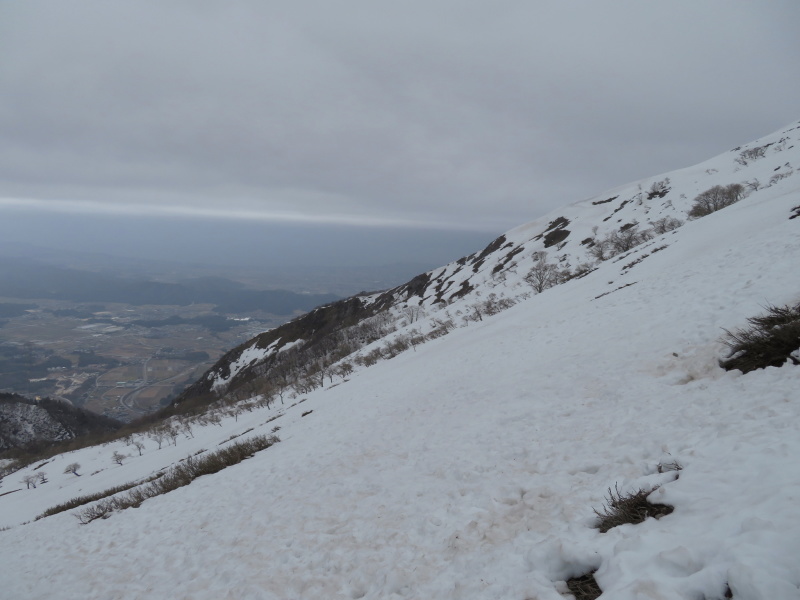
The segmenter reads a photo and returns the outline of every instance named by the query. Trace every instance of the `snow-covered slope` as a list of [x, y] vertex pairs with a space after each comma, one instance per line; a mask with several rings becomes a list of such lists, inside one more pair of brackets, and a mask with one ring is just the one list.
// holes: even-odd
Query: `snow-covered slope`
[[[0, 491], [0, 534], [0, 585], [8, 598], [458, 598], [559, 599], [566, 590], [565, 579], [593, 571], [606, 599], [724, 598], [776, 600], [800, 597], [800, 367], [767, 368], [744, 375], [719, 369], [722, 330], [739, 328], [765, 305], [800, 302], [800, 209], [800, 178], [792, 175], [770, 182], [774, 174], [789, 173], [800, 160], [796, 126], [701, 165], [643, 182], [641, 204], [635, 183], [514, 230], [487, 251], [427, 274], [411, 288], [393, 290], [395, 297], [422, 309], [417, 314], [396, 300], [385, 307], [398, 318], [396, 336], [451, 320], [447, 333], [364, 367], [304, 394], [204, 425], [160, 449], [148, 438], [142, 455], [122, 441], [60, 456], [7, 477]], [[56, 503], [151, 475], [194, 453], [215, 449], [233, 435], [269, 433], [278, 425], [281, 442], [238, 465], [85, 526], [67, 512], [22, 525]], [[571, 233], [547, 249], [550, 260], [575, 266], [587, 257], [585, 238], [599, 239], [625, 224], [670, 215], [683, 219], [695, 195], [712, 186], [755, 180], [762, 184], [739, 202], [594, 265], [595, 270], [534, 295], [524, 279], [553, 222]], [[659, 486], [650, 498], [675, 507], [673, 514], [601, 533], [592, 526], [609, 487], [625, 492]], [[516, 303], [495, 315], [473, 319], [475, 305], [494, 293]], [[17, 481], [37, 468], [48, 473], [49, 483], [27, 490]], [[763, 156], [745, 166], [736, 162], [743, 150], [768, 145]], [[465, 291], [450, 302], [436, 303], [436, 286]], [[668, 178], [669, 193], [646, 200], [652, 183]], [[61, 472], [74, 461], [82, 464], [81, 477]], [[385, 300], [378, 295], [351, 301], [370, 306]], [[114, 451], [129, 455], [120, 466], [110, 460]], [[658, 469], [675, 461], [681, 471]]]
[[[381, 314], [383, 346], [402, 335], [421, 337], [433, 331], [464, 325], [465, 320], [479, 321], [483, 313], [498, 311], [553, 283], [528, 276], [539, 265], [546, 265], [553, 270], [543, 276], [557, 281], [582, 276], [603, 261], [614, 263], [616, 268], [604, 265], [604, 277], [610, 278], [609, 288], [597, 291], [603, 293], [634, 280], [642, 262], [682, 239], [677, 230], [684, 223], [697, 195], [715, 186], [742, 185], [742, 194], [755, 202], [797, 187], [800, 159], [800, 126], [794, 125], [693, 167], [628, 184], [554, 212], [500, 236], [481, 251], [417, 277], [411, 281], [386, 292], [351, 298], [316, 310], [284, 326], [265, 333], [226, 354], [179, 402], [205, 395], [210, 397], [245, 386], [241, 396], [265, 387], [253, 379], [268, 379], [283, 351], [292, 346], [325, 371], [328, 366], [314, 349], [326, 335], [328, 343], [343, 347], [342, 338], [359, 339], [375, 348], [374, 339], [354, 326]], [[354, 354], [362, 345], [356, 342], [344, 355], [349, 362], [370, 351]]]

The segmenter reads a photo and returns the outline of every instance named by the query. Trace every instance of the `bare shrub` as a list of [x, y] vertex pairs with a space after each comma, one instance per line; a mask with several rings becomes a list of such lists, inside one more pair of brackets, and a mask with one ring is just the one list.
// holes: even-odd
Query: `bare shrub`
[[735, 161], [745, 167], [750, 162], [757, 160], [764, 157], [768, 145], [742, 150]]
[[651, 186], [647, 194], [647, 199], [650, 200], [654, 198], [664, 198], [669, 192], [671, 188], [669, 187], [670, 181], [668, 177], [665, 180], [654, 182]]
[[344, 379], [348, 376], [353, 373], [353, 367], [349, 362], [345, 362], [340, 364], [337, 370], [337, 375]]
[[426, 334], [425, 339], [428, 340], [432, 340], [446, 335], [456, 327], [453, 320], [449, 318], [445, 320], [437, 318], [433, 318], [432, 322], [434, 326], [431, 331]]
[[615, 255], [625, 252], [650, 239], [651, 235], [648, 231], [641, 231], [636, 223], [631, 225], [622, 227], [620, 230], [609, 233], [606, 240], [611, 247]]
[[491, 316], [499, 313], [510, 308], [516, 304], [516, 302], [510, 298], [498, 297], [495, 293], [491, 293], [483, 303], [483, 308], [484, 314]]
[[94, 501], [99, 500], [120, 492], [128, 490], [141, 484], [141, 482], [131, 482], [111, 488], [99, 493], [83, 496], [73, 498], [66, 502], [55, 506], [47, 510], [43, 513], [37, 516], [35, 520], [37, 520], [75, 508], [79, 507]]
[[767, 187], [774, 185], [775, 183], [792, 175], [795, 172], [791, 170], [780, 173], [777, 173], [771, 176]]
[[260, 435], [231, 445], [198, 458], [191, 456], [148, 484], [129, 491], [125, 496], [109, 497], [95, 505], [85, 508], [76, 515], [83, 525], [99, 518], [107, 518], [113, 511], [140, 506], [145, 500], [174, 490], [187, 485], [200, 476], [215, 473], [227, 467], [243, 461], [259, 451], [268, 448], [281, 440], [276, 436]]
[[362, 359], [363, 365], [368, 367], [376, 364], [382, 357], [382, 351], [378, 348], [376, 348], [363, 355]]
[[401, 335], [386, 343], [384, 347], [387, 358], [391, 358], [405, 351], [410, 348], [409, 336]]
[[676, 229], [682, 226], [685, 222], [673, 217], [664, 217], [651, 223], [652, 230], [655, 235], [660, 235]]
[[592, 245], [588, 249], [589, 255], [599, 261], [604, 261], [629, 250], [651, 239], [654, 234], [652, 229], [644, 230], [640, 230], [638, 224], [633, 223], [622, 226], [619, 230], [611, 231], [603, 239], [591, 238]]
[[696, 219], [720, 210], [737, 202], [743, 198], [745, 193], [745, 189], [743, 185], [736, 183], [725, 186], [717, 185], [701, 193], [694, 199], [694, 203], [688, 214], [689, 218]]
[[590, 263], [584, 262], [578, 264], [573, 271], [569, 275], [569, 279], [573, 279], [580, 278], [585, 276], [594, 270], [594, 267]]
[[615, 490], [608, 489], [609, 496], [601, 512], [595, 509], [598, 520], [596, 526], [603, 534], [612, 528], [624, 524], [637, 524], [643, 522], [649, 517], [659, 518], [673, 512], [673, 507], [662, 504], [651, 504], [646, 498], [659, 487], [647, 490], [641, 489], [624, 496], [615, 485]]
[[800, 304], [793, 306], [767, 306], [765, 315], [748, 318], [749, 327], [731, 332], [725, 329], [725, 336], [722, 341], [730, 350], [728, 357], [720, 362], [720, 366], [726, 370], [738, 369], [744, 373], [770, 366], [780, 367], [790, 360], [795, 365], [800, 365]]

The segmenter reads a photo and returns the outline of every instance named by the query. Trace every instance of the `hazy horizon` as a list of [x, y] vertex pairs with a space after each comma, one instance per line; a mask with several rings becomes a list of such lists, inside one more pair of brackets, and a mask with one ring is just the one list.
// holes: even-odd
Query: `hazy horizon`
[[347, 0], [335, 5], [315, 0], [299, 5], [244, 0], [222, 3], [142, 0], [135, 2], [32, 0], [0, 3], [0, 234], [8, 242], [42, 244], [63, 252], [88, 251], [145, 259], [172, 257], [224, 266], [238, 260], [253, 266], [370, 266], [410, 262], [436, 266], [477, 250], [499, 234], [563, 206], [626, 183], [691, 165], [771, 132], [799, 118], [795, 99], [800, 95], [800, 40], [792, 26], [800, 17], [800, 3], [785, 0], [766, 3], [676, 0], [671, 3], [526, 1], [491, 3], [449, 0], [384, 4]]

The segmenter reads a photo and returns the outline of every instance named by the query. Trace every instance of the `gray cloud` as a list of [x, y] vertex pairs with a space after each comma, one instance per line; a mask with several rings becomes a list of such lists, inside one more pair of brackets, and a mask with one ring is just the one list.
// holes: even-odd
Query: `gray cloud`
[[30, 203], [31, 210], [133, 211], [214, 217], [216, 211], [271, 218], [470, 228], [498, 232], [603, 189], [696, 162], [798, 119], [800, 41], [790, 27], [800, 16], [797, 2], [675, 1], [670, 3], [541, 1], [337, 2], [129, 2], [32, 0], [0, 5], [0, 196], [71, 204]]

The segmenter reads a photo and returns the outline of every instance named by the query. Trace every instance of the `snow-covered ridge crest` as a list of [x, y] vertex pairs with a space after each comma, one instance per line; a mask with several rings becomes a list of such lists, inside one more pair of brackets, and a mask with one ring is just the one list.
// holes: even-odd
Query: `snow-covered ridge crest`
[[[351, 363], [368, 365], [422, 342], [505, 309], [556, 284], [587, 275], [604, 264], [604, 274], [591, 276], [623, 278], [654, 254], [680, 241], [680, 227], [686, 224], [696, 196], [714, 187], [739, 186], [748, 203], [758, 202], [797, 186], [800, 163], [800, 125], [796, 124], [694, 166], [627, 184], [568, 206], [505, 233], [481, 251], [421, 275], [392, 290], [352, 298], [320, 308], [288, 324], [261, 335], [224, 355], [200, 383], [192, 387], [178, 403], [203, 395], [210, 399], [233, 392], [243, 397], [270, 388], [269, 382], [301, 381], [300, 394], [337, 372], [344, 378]], [[305, 363], [299, 372], [286, 375], [287, 364]], [[609, 264], [618, 265], [613, 275], [608, 274]], [[295, 354], [278, 355], [292, 347]], [[307, 350], [314, 356], [299, 358]], [[284, 366], [276, 372], [276, 364], [282, 361]]]

